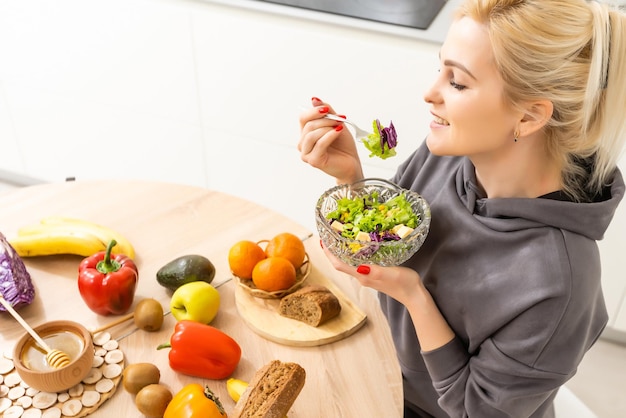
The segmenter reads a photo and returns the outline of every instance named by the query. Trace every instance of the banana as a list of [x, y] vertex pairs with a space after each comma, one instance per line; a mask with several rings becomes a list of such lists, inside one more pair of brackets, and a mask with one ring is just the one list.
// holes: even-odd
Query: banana
[[107, 244], [95, 236], [81, 231], [59, 230], [50, 230], [45, 232], [20, 235], [8, 240], [20, 257], [29, 257], [62, 254], [70, 254], [79, 255], [85, 257], [90, 256], [97, 252], [106, 250]]
[[71, 218], [56, 216], [49, 216], [41, 220], [40, 223], [23, 227], [18, 230], [18, 235], [42, 234], [55, 231], [61, 232], [64, 231], [74, 231], [92, 235], [96, 237], [107, 245], [113, 238], [117, 243], [112, 251], [115, 253], [120, 253], [125, 255], [132, 259], [135, 259], [135, 251], [133, 246], [128, 239], [118, 232], [110, 228], [83, 219]]

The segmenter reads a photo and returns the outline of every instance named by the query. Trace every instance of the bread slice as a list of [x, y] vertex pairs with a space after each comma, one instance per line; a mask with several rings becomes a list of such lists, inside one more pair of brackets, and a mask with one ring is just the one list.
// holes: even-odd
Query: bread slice
[[230, 417], [235, 418], [284, 418], [304, 386], [306, 374], [304, 369], [296, 363], [284, 362], [273, 360], [257, 371], [237, 403]]
[[291, 294], [284, 296], [281, 300], [279, 306], [279, 311], [280, 315], [306, 323], [312, 326], [317, 327], [340, 314], [341, 309], [341, 305], [338, 299], [330, 290], [325, 287], [316, 285], [308, 285]]

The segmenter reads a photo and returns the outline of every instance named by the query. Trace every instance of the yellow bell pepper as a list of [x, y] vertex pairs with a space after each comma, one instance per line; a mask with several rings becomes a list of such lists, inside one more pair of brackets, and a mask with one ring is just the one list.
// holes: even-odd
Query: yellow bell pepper
[[[229, 378], [227, 381], [227, 389], [229, 396], [234, 400], [232, 401], [238, 402], [241, 397], [243, 393], [247, 388], [249, 384], [246, 382], [239, 379], [233, 378]], [[287, 418], [287, 416], [283, 417]]]
[[241, 396], [248, 386], [248, 383], [239, 379], [233, 378], [229, 378], [226, 383], [229, 396], [236, 402], [240, 399]]
[[192, 383], [185, 386], [175, 395], [168, 405], [162, 418], [227, 418], [227, 415], [218, 397], [214, 395], [208, 386], [204, 387], [197, 383]]

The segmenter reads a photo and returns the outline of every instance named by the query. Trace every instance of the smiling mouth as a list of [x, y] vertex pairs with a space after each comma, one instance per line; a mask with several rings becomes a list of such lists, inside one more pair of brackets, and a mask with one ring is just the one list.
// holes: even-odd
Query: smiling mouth
[[442, 118], [438, 117], [439, 116], [434, 115], [434, 121], [438, 124], [446, 126], [448, 126], [450, 125], [449, 122]]

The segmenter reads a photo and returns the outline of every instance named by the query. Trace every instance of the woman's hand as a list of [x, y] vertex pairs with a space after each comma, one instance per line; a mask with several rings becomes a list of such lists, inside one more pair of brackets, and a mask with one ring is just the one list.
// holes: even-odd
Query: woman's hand
[[365, 264], [355, 267], [343, 262], [324, 247], [324, 251], [336, 270], [346, 273], [357, 279], [361, 285], [374, 289], [389, 296], [405, 306], [410, 314], [420, 345], [421, 350], [426, 352], [437, 349], [450, 342], [455, 335], [430, 294], [424, 285], [418, 273], [412, 269], [398, 266], [392, 267]]
[[343, 123], [331, 120], [324, 117], [327, 113], [336, 114], [331, 106], [316, 98], [312, 98], [312, 108], [301, 113], [300, 118], [301, 136], [298, 145], [302, 160], [312, 166], [319, 169], [336, 178], [338, 184], [352, 183], [363, 178], [363, 173], [355, 141], [349, 131], [345, 128]]
[[326, 255], [329, 259], [336, 270], [346, 273], [356, 278], [362, 286], [368, 287], [390, 296], [406, 306], [416, 293], [416, 289], [419, 288], [426, 291], [422, 283], [419, 275], [415, 270], [405, 267], [384, 267], [376, 265], [364, 264], [357, 267], [345, 263], [333, 254], [325, 247], [323, 247]]

